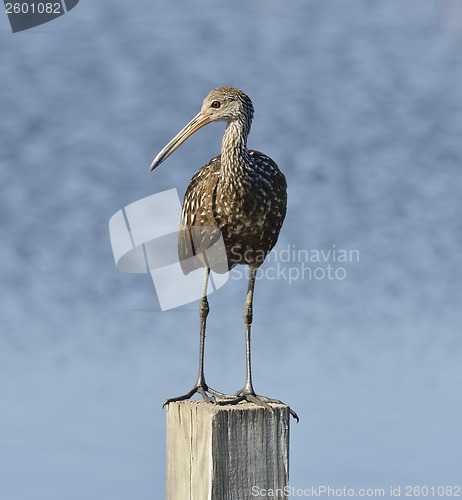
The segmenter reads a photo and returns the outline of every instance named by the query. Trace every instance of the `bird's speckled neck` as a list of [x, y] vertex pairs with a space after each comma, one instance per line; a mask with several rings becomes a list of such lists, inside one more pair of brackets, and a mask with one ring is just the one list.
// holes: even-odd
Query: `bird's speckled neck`
[[251, 167], [252, 161], [247, 150], [247, 139], [250, 129], [250, 120], [244, 121], [238, 120], [234, 120], [227, 125], [223, 138], [222, 145], [221, 167], [224, 180], [230, 181], [234, 178], [243, 176], [243, 171]]

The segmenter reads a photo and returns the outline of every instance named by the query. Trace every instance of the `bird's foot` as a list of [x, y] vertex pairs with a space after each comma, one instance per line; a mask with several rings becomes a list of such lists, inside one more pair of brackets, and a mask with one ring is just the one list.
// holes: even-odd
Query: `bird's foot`
[[[209, 387], [205, 384], [195, 385], [192, 390], [185, 394], [177, 397], [167, 399], [162, 407], [164, 407], [170, 403], [180, 401], [191, 399], [193, 395], [197, 393], [201, 395], [204, 401], [212, 403], [216, 403], [216, 397], [221, 398], [229, 398], [230, 396], [215, 390]], [[207, 393], [211, 393], [210, 397]]]
[[[273, 409], [269, 403], [280, 404], [286, 406], [282, 401], [255, 394], [253, 391], [247, 391], [244, 389], [242, 389], [233, 396], [219, 396], [219, 399], [214, 402], [219, 405], [226, 405], [230, 404], [233, 405], [245, 401], [264, 407], [274, 413]], [[297, 423], [299, 422], [299, 418], [297, 414], [289, 407], [288, 407], [291, 415], [296, 419]]]

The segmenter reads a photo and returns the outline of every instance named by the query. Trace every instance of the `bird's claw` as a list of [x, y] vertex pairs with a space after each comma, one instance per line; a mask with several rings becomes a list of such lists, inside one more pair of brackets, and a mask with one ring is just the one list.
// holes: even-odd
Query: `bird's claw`
[[[211, 388], [206, 385], [195, 385], [192, 390], [185, 394], [177, 397], [167, 399], [164, 403], [162, 407], [166, 407], [169, 403], [191, 399], [193, 395], [197, 393], [201, 395], [204, 401], [212, 404], [216, 403], [216, 398], [226, 398], [230, 396], [215, 390]], [[210, 397], [207, 393], [211, 393]]]
[[[196, 393], [200, 394], [205, 402], [220, 405], [234, 405], [240, 402], [245, 401], [264, 407], [274, 414], [274, 410], [269, 403], [285, 405], [282, 401], [255, 394], [244, 389], [244, 388], [236, 392], [234, 396], [228, 395], [215, 390], [205, 385], [195, 385], [191, 391], [181, 396], [167, 399], [162, 407], [166, 407], [169, 403], [186, 400], [190, 399]], [[298, 415], [288, 406], [290, 413], [298, 423], [299, 419]], [[210, 397], [207, 393], [211, 393]]]
[[[234, 397], [230, 396], [220, 397], [215, 403], [219, 405], [225, 405], [229, 404], [233, 405], [243, 401], [256, 404], [256, 405], [264, 407], [274, 413], [274, 409], [268, 403], [279, 404], [286, 406], [281, 400], [273, 399], [250, 392], [246, 392], [243, 388], [242, 390], [237, 391]], [[297, 422], [299, 422], [299, 418], [295, 411], [294, 411], [288, 406], [290, 414], [294, 417]]]

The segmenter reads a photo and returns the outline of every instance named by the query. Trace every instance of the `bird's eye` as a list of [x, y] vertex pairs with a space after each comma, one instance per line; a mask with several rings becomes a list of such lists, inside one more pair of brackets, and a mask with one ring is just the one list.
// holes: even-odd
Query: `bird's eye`
[[211, 107], [216, 108], [220, 108], [221, 104], [219, 101], [214, 101], [211, 103]]

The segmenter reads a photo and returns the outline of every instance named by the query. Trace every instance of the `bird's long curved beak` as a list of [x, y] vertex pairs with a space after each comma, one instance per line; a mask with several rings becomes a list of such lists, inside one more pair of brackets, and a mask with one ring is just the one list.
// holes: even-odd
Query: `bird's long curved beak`
[[149, 172], [153, 171], [158, 166], [167, 158], [190, 136], [202, 127], [211, 122], [212, 120], [209, 114], [200, 112], [161, 150], [152, 163]]

